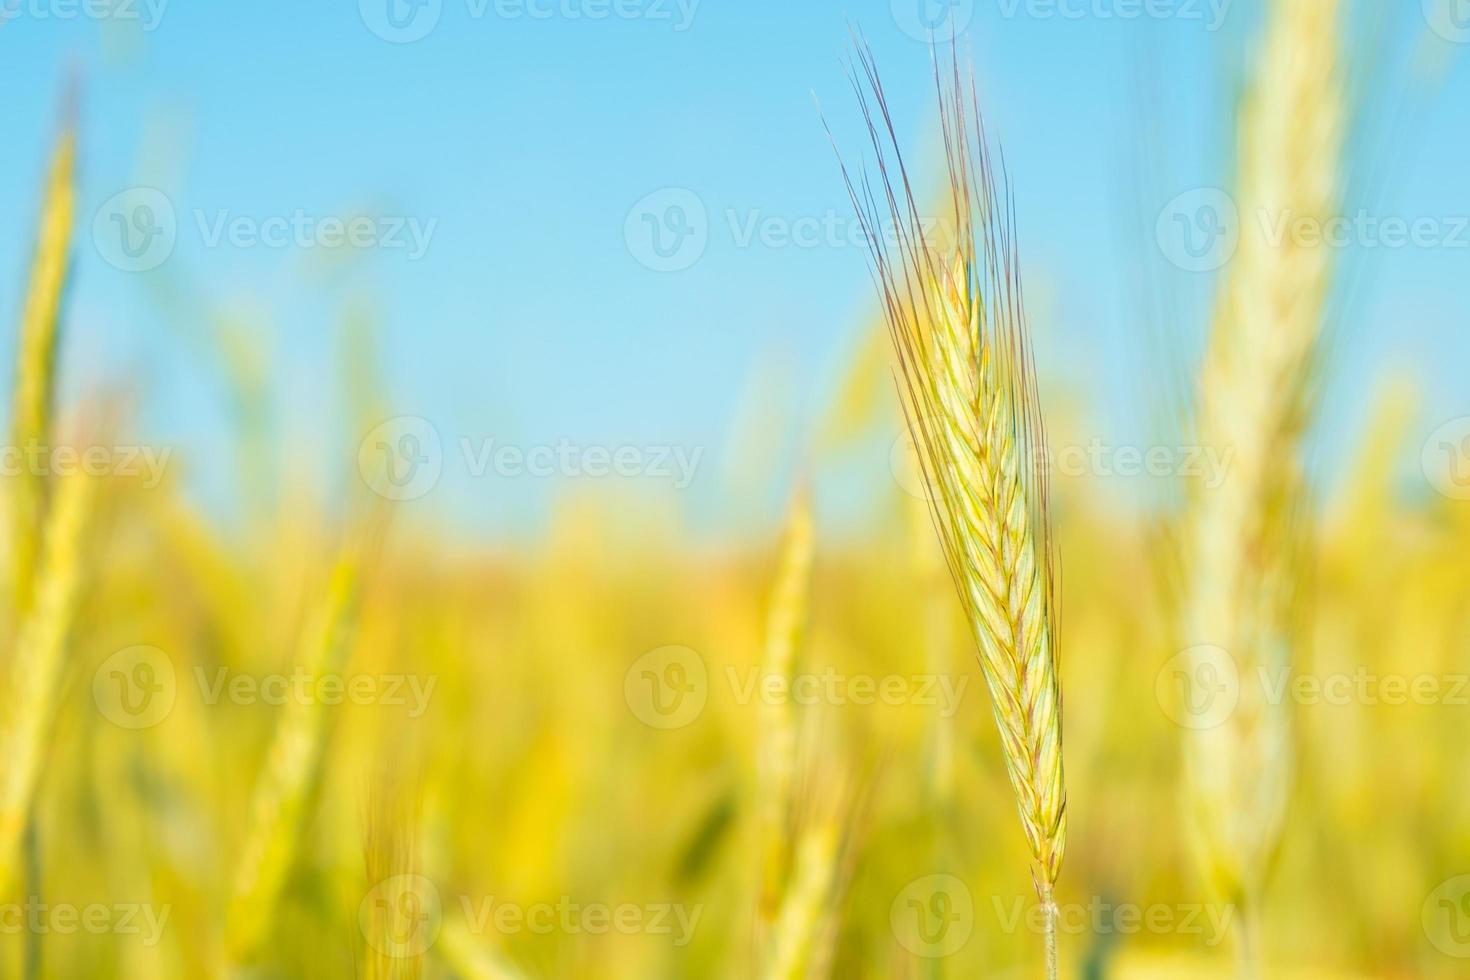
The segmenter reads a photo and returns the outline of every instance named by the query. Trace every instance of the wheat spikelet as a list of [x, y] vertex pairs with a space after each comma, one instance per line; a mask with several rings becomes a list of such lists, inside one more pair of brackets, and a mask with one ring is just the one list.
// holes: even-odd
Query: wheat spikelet
[[[74, 126], [68, 119], [53, 154], [46, 183], [29, 284], [21, 320], [12, 424], [12, 445], [22, 452], [47, 445], [51, 420], [59, 314], [67, 275], [68, 259], [76, 203], [75, 168], [77, 142]], [[33, 596], [35, 565], [45, 504], [46, 486], [42, 475], [24, 466], [13, 482], [12, 513], [13, 554], [12, 565], [16, 612], [23, 614]]]
[[[843, 170], [873, 252], [875, 276], [900, 364], [899, 388], [931, 498], [935, 526], [977, 644], [1025, 834], [1033, 857], [1032, 880], [1049, 914], [1065, 845], [1066, 805], [1061, 748], [1061, 698], [1054, 645], [1057, 596], [1048, 517], [1043, 431], [1031, 361], [1009, 202], [999, 197], [973, 89], [966, 93], [956, 64], [948, 82], [936, 69], [954, 235], [952, 246], [941, 249], [926, 236], [870, 50], [858, 45], [862, 80], [855, 77], [881, 173], [876, 195], [865, 175], [858, 184]], [[1048, 930], [1048, 973], [1055, 975], [1054, 933]], [[897, 247], [885, 246], [883, 230], [897, 235]]]
[[[226, 954], [238, 962], [257, 945], [269, 927], [276, 901], [294, 858], [307, 792], [321, 755], [327, 721], [324, 707], [308, 699], [289, 700], [268, 750], [264, 766], [253, 793], [247, 837], [239, 855], [233, 893], [226, 924]], [[347, 652], [346, 635], [358, 594], [363, 552], [363, 542], [348, 545], [334, 566], [327, 589], [305, 624], [300, 638], [296, 660], [311, 678], [341, 670]]]
[[[759, 779], [760, 783], [760, 827], [762, 854], [760, 911], [763, 920], [771, 920], [778, 910], [789, 860], [791, 795], [795, 764], [797, 736], [793, 705], [789, 699], [763, 700], [760, 709]], [[789, 684], [806, 628], [814, 541], [811, 493], [802, 488], [793, 499], [769, 607], [762, 677], [784, 677]]]
[[63, 669], [67, 638], [75, 613], [82, 574], [82, 547], [96, 492], [97, 478], [81, 474], [60, 479], [46, 525], [35, 601], [21, 624], [10, 668], [9, 687], [4, 696], [0, 719], [0, 745], [4, 746], [3, 774], [0, 778], [0, 891], [17, 881], [20, 839], [30, 812]]
[[1253, 907], [1258, 900], [1282, 826], [1290, 778], [1290, 731], [1285, 702], [1268, 704], [1257, 680], [1259, 670], [1288, 664], [1298, 604], [1294, 594], [1298, 553], [1296, 519], [1305, 501], [1299, 446], [1309, 415], [1308, 391], [1331, 265], [1328, 249], [1272, 240], [1271, 228], [1285, 218], [1326, 219], [1336, 208], [1343, 111], [1338, 62], [1338, 1], [1280, 2], [1270, 3], [1262, 59], [1240, 114], [1239, 180], [1240, 242], [1221, 292], [1202, 372], [1195, 425], [1200, 445], [1235, 453], [1225, 480], [1217, 489], [1193, 488], [1181, 533], [1186, 581], [1182, 621], [1188, 644], [1222, 646], [1234, 658], [1241, 677], [1240, 703], [1223, 725], [1190, 732], [1187, 739], [1186, 773], [1206, 874], [1224, 897]]

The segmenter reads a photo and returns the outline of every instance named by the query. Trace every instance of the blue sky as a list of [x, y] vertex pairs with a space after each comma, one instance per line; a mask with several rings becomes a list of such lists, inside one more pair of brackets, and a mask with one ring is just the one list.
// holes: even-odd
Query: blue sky
[[[126, 381], [138, 388], [146, 437], [179, 445], [195, 492], [210, 500], [230, 495], [231, 460], [221, 447], [228, 411], [207, 348], [212, 310], [229, 316], [268, 350], [282, 446], [351, 449], [358, 437], [340, 428], [337, 338], [344, 307], [367, 303], [380, 321], [391, 406], [431, 420], [447, 444], [462, 436], [520, 443], [682, 444], [706, 449], [695, 497], [719, 521], [716, 466], [755, 371], [780, 365], [783, 462], [790, 466], [871, 312], [871, 286], [861, 249], [821, 231], [814, 246], [743, 236], [753, 229], [844, 228], [851, 214], [813, 95], [848, 153], [861, 155], [864, 138], [843, 71], [851, 20], [873, 44], [906, 143], [922, 158], [933, 119], [927, 46], [904, 31], [904, 0], [835, 4], [752, 0], [443, 0], [418, 12], [433, 28], [410, 44], [385, 41], [382, 0], [236, 4], [138, 0], [110, 19], [66, 17], [82, 0], [1, 0], [0, 61], [8, 151], [0, 162], [0, 263], [13, 287], [0, 292], [5, 350], [11, 349], [41, 178], [65, 75], [74, 66], [84, 79], [82, 189], [67, 365], [69, 382]], [[1228, 182], [1230, 112], [1254, 4], [1236, 0], [1214, 31], [1209, 0], [1172, 0], [1165, 18], [1123, 19], [1128, 0], [1063, 0], [1064, 18], [1043, 0], [962, 0], [957, 5], [990, 126], [1002, 139], [1015, 181], [1026, 274], [1044, 367], [1085, 410], [1084, 429], [1117, 444], [1148, 439], [1141, 272], [1180, 298], [1185, 330], [1198, 330], [1213, 279], [1162, 264], [1150, 233], [1159, 208], [1181, 191]], [[1427, 426], [1470, 411], [1463, 375], [1470, 358], [1464, 280], [1470, 248], [1380, 250], [1351, 260], [1350, 338], [1335, 369], [1327, 456], [1342, 455], [1384, 369], [1418, 378]], [[1379, 60], [1359, 172], [1377, 213], [1448, 218], [1469, 214], [1464, 48], [1430, 35], [1415, 2], [1368, 39]], [[341, 263], [293, 240], [282, 247], [211, 237], [220, 220], [346, 219], [359, 214], [399, 220], [430, 232], [424, 252], [379, 246]], [[140, 184], [161, 190], [177, 218], [177, 244], [155, 271], [120, 271], [93, 242], [92, 219], [117, 193]], [[707, 244], [696, 262], [672, 272], [648, 268], [628, 222], [635, 203], [671, 189], [692, 195], [707, 217]], [[556, 487], [524, 480], [512, 487], [458, 486], [445, 491], [473, 520], [496, 526], [541, 516]], [[193, 299], [169, 308], [158, 296], [187, 284]], [[1426, 79], [1424, 51], [1446, 66]]]

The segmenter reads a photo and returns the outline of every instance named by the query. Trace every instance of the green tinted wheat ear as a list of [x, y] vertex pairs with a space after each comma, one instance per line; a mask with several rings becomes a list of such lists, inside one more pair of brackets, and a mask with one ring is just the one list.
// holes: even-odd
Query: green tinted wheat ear
[[878, 186], [844, 175], [873, 249], [875, 276], [898, 358], [900, 391], [931, 500], [935, 526], [977, 645], [1023, 827], [1032, 855], [1034, 885], [1047, 912], [1047, 976], [1056, 976], [1054, 889], [1065, 848], [1066, 816], [1056, 635], [1057, 594], [1048, 517], [1045, 442], [1030, 354], [1009, 201], [999, 193], [973, 91], [965, 89], [957, 65], [947, 80], [936, 70], [948, 179], [947, 219], [952, 219], [953, 241], [935, 241], [925, 233], [930, 223], [919, 212], [869, 49], [860, 45], [858, 88], [880, 170]]
[[[1181, 531], [1186, 582], [1181, 615], [1187, 644], [1223, 647], [1233, 659], [1240, 678], [1240, 702], [1226, 718], [1186, 733], [1186, 776], [1206, 874], [1225, 898], [1246, 908], [1245, 923], [1253, 920], [1283, 822], [1290, 779], [1290, 727], [1285, 701], [1265, 698], [1259, 677], [1288, 666], [1300, 615], [1296, 596], [1297, 516], [1305, 509], [1300, 443], [1312, 412], [1308, 394], [1331, 268], [1330, 250], [1281, 233], [1300, 220], [1322, 222], [1336, 210], [1344, 112], [1339, 60], [1339, 5], [1337, 0], [1278, 0], [1269, 3], [1261, 62], [1240, 111], [1238, 201], [1240, 221], [1239, 249], [1228, 266], [1201, 374], [1195, 423], [1198, 442], [1232, 461], [1219, 487], [1193, 486]], [[1254, 974], [1254, 937], [1242, 930], [1245, 971]]]

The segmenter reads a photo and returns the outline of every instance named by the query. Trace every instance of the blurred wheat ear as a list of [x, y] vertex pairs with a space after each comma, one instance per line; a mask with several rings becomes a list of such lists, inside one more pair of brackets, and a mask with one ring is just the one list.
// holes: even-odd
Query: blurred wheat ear
[[[292, 698], [285, 706], [252, 795], [249, 829], [236, 866], [236, 876], [226, 924], [226, 954], [233, 963], [246, 959], [269, 933], [280, 896], [300, 843], [308, 791], [321, 761], [328, 721], [326, 708], [313, 701]], [[370, 518], [345, 544], [333, 568], [326, 589], [303, 627], [297, 653], [297, 665], [309, 678], [342, 673], [349, 650], [348, 637], [354, 623], [364, 567], [375, 552], [380, 525]]]
[[1262, 695], [1259, 672], [1287, 667], [1302, 634], [1300, 597], [1301, 517], [1307, 508], [1300, 444], [1312, 414], [1310, 394], [1331, 268], [1330, 249], [1270, 239], [1270, 227], [1283, 220], [1327, 220], [1337, 209], [1344, 109], [1341, 74], [1338, 0], [1268, 2], [1262, 57], [1239, 114], [1239, 247], [1226, 271], [1200, 378], [1195, 430], [1198, 442], [1232, 461], [1219, 488], [1192, 487], [1179, 536], [1183, 550], [1183, 630], [1188, 644], [1222, 646], [1234, 658], [1241, 679], [1239, 704], [1222, 724], [1186, 733], [1186, 776], [1199, 849], [1206, 875], [1222, 897], [1246, 910], [1238, 931], [1243, 975], [1257, 975], [1259, 902], [1284, 822], [1291, 777], [1290, 720], [1285, 699], [1272, 704]]
[[[760, 909], [762, 922], [768, 926], [778, 912], [790, 860], [791, 811], [797, 740], [794, 706], [789, 700], [770, 700], [761, 704], [759, 773], [762, 864]], [[814, 539], [810, 492], [803, 487], [793, 499], [767, 615], [767, 632], [762, 676], [780, 676], [789, 683], [806, 633]]]
[[[1045, 912], [1047, 976], [1057, 976], [1054, 888], [1058, 879], [1066, 838], [1066, 799], [1062, 763], [1061, 700], [1056, 650], [1057, 586], [1050, 528], [1044, 433], [1027, 333], [1010, 201], [999, 191], [974, 91], [962, 81], [957, 61], [935, 71], [948, 181], [947, 224], [920, 214], [870, 49], [859, 40], [853, 84], [860, 97], [879, 169], [877, 192], [865, 172], [855, 181], [845, 166], [842, 172], [870, 244], [880, 297], [899, 362], [899, 389], [930, 497], [935, 526], [978, 648], [1023, 826], [1033, 857], [1032, 878]], [[939, 228], [953, 230], [952, 241], [934, 233]]]
[[0, 890], [16, 884], [19, 861], [19, 843], [29, 816], [40, 773], [41, 762], [64, 670], [67, 640], [77, 606], [84, 567], [83, 544], [93, 510], [98, 478], [80, 473], [60, 480], [47, 520], [40, 558], [40, 572], [33, 602], [20, 627], [0, 716], [0, 744], [5, 745], [5, 758], [0, 779]]
[[[20, 841], [29, 817], [64, 667], [64, 655], [79, 593], [84, 535], [91, 516], [97, 480], [87, 475], [70, 476], [51, 489], [42, 473], [24, 467], [12, 480], [10, 513], [12, 612], [19, 620], [14, 651], [6, 661], [8, 689], [0, 700], [0, 736], [6, 755], [0, 775], [0, 890], [16, 885]], [[75, 206], [76, 132], [69, 108], [48, 174], [31, 275], [20, 328], [12, 440], [18, 452], [47, 445], [51, 436], [56, 344]]]
[[[26, 298], [21, 318], [11, 433], [12, 444], [19, 453], [48, 445], [55, 383], [55, 357], [76, 205], [75, 171], [78, 139], [69, 107], [48, 171]], [[47, 488], [43, 475], [26, 468], [12, 479], [11, 507], [13, 611], [22, 616], [32, 600], [41, 526], [45, 510]]]

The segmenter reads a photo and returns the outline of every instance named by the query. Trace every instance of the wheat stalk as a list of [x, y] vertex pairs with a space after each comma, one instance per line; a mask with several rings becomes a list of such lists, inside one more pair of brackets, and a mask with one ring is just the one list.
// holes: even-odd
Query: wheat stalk
[[[11, 435], [12, 445], [22, 454], [47, 445], [51, 421], [59, 316], [67, 275], [69, 251], [76, 204], [75, 172], [77, 141], [74, 125], [68, 118], [53, 154], [47, 177], [30, 278], [20, 326]], [[45, 504], [46, 484], [43, 475], [24, 466], [14, 478], [11, 528], [13, 536], [12, 568], [15, 612], [22, 616], [33, 598], [36, 559]]]
[[[380, 887], [397, 879], [421, 874], [418, 849], [420, 801], [416, 787], [402, 776], [379, 770], [371, 779], [364, 819], [363, 857], [370, 898], [368, 905], [354, 908], [366, 940], [363, 960], [358, 972], [364, 980], [417, 980], [423, 974], [423, 956], [412, 950], [404, 951], [396, 947], [399, 910], [393, 904], [370, 901]], [[380, 745], [380, 756], [387, 753], [387, 748]]]
[[[1220, 296], [1200, 381], [1195, 433], [1201, 445], [1234, 454], [1224, 482], [1216, 489], [1193, 488], [1181, 534], [1186, 580], [1182, 623], [1189, 643], [1222, 646], [1235, 659], [1242, 680], [1239, 705], [1223, 724], [1187, 735], [1187, 782], [1206, 874], [1222, 895], [1255, 912], [1282, 826], [1290, 780], [1290, 723], [1285, 703], [1269, 704], [1254, 682], [1259, 668], [1288, 664], [1296, 615], [1296, 520], [1305, 500], [1299, 446], [1310, 415], [1308, 394], [1331, 266], [1328, 249], [1272, 240], [1271, 228], [1287, 218], [1326, 219], [1336, 208], [1344, 110], [1339, 66], [1338, 0], [1279, 1], [1269, 4], [1262, 61], [1241, 108], [1238, 201], [1241, 237]], [[1256, 936], [1243, 935], [1244, 969], [1249, 974]]]
[[[1043, 430], [1029, 348], [1010, 203], [1000, 198], [972, 86], [967, 94], [956, 63], [948, 81], [935, 69], [955, 240], [944, 248], [927, 236], [895, 136], [890, 113], [869, 48], [858, 42], [861, 77], [854, 76], [881, 174], [876, 195], [865, 175], [856, 184], [844, 166], [844, 176], [872, 248], [875, 277], [898, 358], [900, 392], [931, 498], [934, 522], [973, 634], [992, 700], [1006, 764], [1032, 857], [1032, 878], [1045, 912], [1047, 976], [1056, 976], [1054, 888], [1059, 874], [1066, 836], [1066, 806], [1061, 745], [1061, 698], [1055, 649], [1057, 592], [1048, 514]], [[884, 231], [895, 235], [897, 246], [886, 245]]]
[[5, 753], [0, 779], [0, 892], [16, 881], [20, 862], [19, 843], [30, 813], [40, 773], [41, 759], [55, 709], [63, 669], [67, 638], [75, 613], [83, 570], [81, 556], [83, 540], [92, 512], [98, 479], [81, 473], [59, 480], [47, 521], [34, 603], [22, 622], [10, 667], [9, 687], [0, 703], [0, 741]]
[[[273, 918], [272, 913], [295, 855], [308, 789], [321, 758], [327, 722], [326, 708], [310, 699], [291, 699], [285, 707], [254, 790], [246, 839], [239, 855], [233, 893], [226, 921], [226, 952], [232, 961], [240, 961], [260, 942]], [[345, 547], [333, 568], [328, 587], [305, 624], [299, 642], [297, 661], [312, 678], [341, 670], [348, 650], [345, 638], [359, 591], [364, 542], [356, 541]]]
[[[778, 910], [790, 858], [791, 800], [797, 742], [794, 706], [789, 699], [767, 699], [760, 706], [759, 807], [762, 856], [760, 912], [763, 923], [774, 918]], [[799, 489], [792, 502], [769, 607], [762, 676], [790, 680], [807, 626], [814, 533], [810, 493]]]
[[768, 980], [801, 980], [807, 976], [815, 964], [823, 918], [838, 865], [841, 836], [841, 824], [829, 822], [808, 829], [803, 834], [797, 848], [790, 885], [781, 904], [775, 928], [770, 960], [763, 976]]

